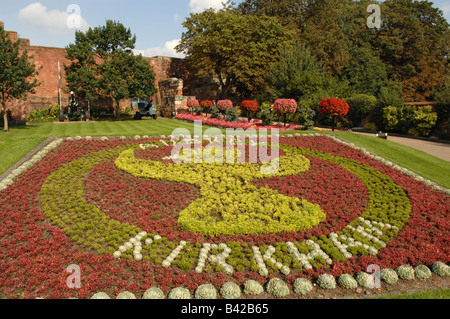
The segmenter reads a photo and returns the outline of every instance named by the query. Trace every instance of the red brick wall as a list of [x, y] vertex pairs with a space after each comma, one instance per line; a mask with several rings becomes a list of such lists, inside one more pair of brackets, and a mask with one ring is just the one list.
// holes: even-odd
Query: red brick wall
[[[33, 55], [33, 60], [37, 68], [41, 68], [37, 77], [38, 81], [42, 84], [35, 89], [35, 94], [29, 94], [27, 101], [13, 101], [6, 106], [11, 110], [14, 118], [21, 119], [29, 115], [31, 111], [37, 108], [46, 108], [52, 103], [58, 104], [58, 61], [60, 62], [62, 75], [61, 98], [63, 107], [68, 105], [68, 95], [62, 91], [66, 84], [65, 77], [64, 65], [69, 65], [70, 61], [65, 58], [66, 52], [64, 48], [59, 48], [39, 46], [31, 46], [29, 39], [18, 39], [17, 32], [12, 31], [8, 31], [11, 37], [16, 41], [21, 41], [21, 46], [22, 50], [27, 49], [29, 55]], [[184, 96], [192, 95], [190, 93], [193, 76], [187, 65], [186, 60], [167, 57], [158, 57], [148, 58], [144, 58], [151, 64], [156, 74], [155, 83], [159, 90], [159, 84], [161, 80], [175, 78], [182, 79], [185, 85], [183, 89]], [[164, 102], [160, 91], [152, 97], [155, 103], [160, 107]], [[125, 107], [131, 105], [131, 101], [127, 100], [120, 103]], [[0, 27], [4, 23], [0, 21]], [[97, 103], [102, 105], [105, 103]]]

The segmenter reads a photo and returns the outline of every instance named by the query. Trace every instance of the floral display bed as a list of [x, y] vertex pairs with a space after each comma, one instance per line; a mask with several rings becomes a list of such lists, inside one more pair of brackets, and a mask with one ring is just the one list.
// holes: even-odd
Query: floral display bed
[[211, 116], [197, 115], [186, 113], [177, 114], [175, 118], [181, 120], [190, 122], [201, 121], [205, 125], [216, 127], [224, 128], [241, 129], [247, 130], [248, 129], [253, 129], [257, 130], [262, 129], [268, 129], [266, 130], [277, 129], [283, 131], [289, 130], [290, 131], [297, 131], [301, 129], [301, 126], [295, 124], [279, 125], [263, 125], [261, 120], [253, 120], [249, 121], [245, 120], [238, 120], [234, 122], [221, 119], [217, 118], [211, 118]]
[[[268, 164], [261, 161], [249, 163], [248, 156], [252, 144], [245, 146], [247, 161], [225, 164], [199, 162], [188, 164], [174, 164], [173, 143], [169, 137], [76, 138], [56, 139], [0, 183], [0, 298], [102, 298], [246, 298], [263, 292], [273, 297], [300, 297], [318, 289], [366, 287], [374, 277], [369, 274], [370, 265], [379, 267], [383, 284], [393, 284], [399, 280], [430, 278], [431, 274], [448, 277], [450, 256], [450, 198], [449, 191], [365, 150], [331, 136], [297, 135], [280, 136], [278, 170], [270, 175], [260, 173]], [[68, 285], [70, 278], [69, 265], [76, 265], [80, 269], [79, 287]], [[204, 152], [210, 141], [200, 140]], [[269, 151], [274, 153], [277, 148], [269, 143]]]

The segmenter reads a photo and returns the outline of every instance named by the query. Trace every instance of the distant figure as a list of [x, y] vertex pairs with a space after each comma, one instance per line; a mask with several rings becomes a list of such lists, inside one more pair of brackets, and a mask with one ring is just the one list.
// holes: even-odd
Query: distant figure
[[78, 112], [79, 103], [78, 99], [75, 95], [73, 91], [70, 92], [69, 101], [69, 114], [74, 115], [72, 114], [77, 114]]

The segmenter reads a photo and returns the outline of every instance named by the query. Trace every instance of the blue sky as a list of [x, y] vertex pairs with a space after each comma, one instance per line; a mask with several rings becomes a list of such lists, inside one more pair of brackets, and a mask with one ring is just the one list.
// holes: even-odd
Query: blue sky
[[[15, 0], [13, 1], [4, 1], [1, 6], [0, 21], [4, 21], [6, 30], [12, 30], [17, 31], [21, 37], [30, 39], [32, 45], [63, 47], [74, 42], [74, 26], [84, 30], [90, 26], [92, 27], [103, 25], [107, 19], [118, 20], [126, 26], [137, 36], [136, 49], [145, 56], [181, 56], [172, 49], [178, 42], [184, 30], [181, 24], [191, 12], [200, 12], [209, 7], [220, 8], [225, 0]], [[448, 0], [435, 0], [433, 4], [443, 11], [446, 18], [450, 22], [450, 4]], [[234, 0], [233, 3], [239, 3], [243, 0]], [[72, 28], [67, 27], [69, 22]]]

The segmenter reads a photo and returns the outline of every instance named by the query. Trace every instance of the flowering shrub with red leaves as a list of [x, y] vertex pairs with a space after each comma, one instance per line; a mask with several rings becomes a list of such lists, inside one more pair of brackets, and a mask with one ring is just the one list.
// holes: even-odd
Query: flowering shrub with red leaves
[[[280, 143], [301, 149], [310, 162], [310, 169], [306, 172], [290, 176], [264, 178], [251, 181], [255, 186], [271, 188], [291, 197], [304, 198], [311, 202], [319, 204], [326, 213], [326, 219], [317, 226], [303, 231], [272, 234], [220, 236], [210, 238], [178, 229], [175, 221], [177, 212], [199, 196], [198, 189], [190, 185], [165, 181], [138, 179], [116, 168], [112, 159], [105, 160], [92, 168], [79, 182], [81, 193], [89, 205], [95, 205], [113, 220], [138, 226], [154, 234], [160, 234], [163, 238], [146, 247], [147, 257], [140, 261], [129, 258], [115, 258], [109, 253], [101, 254], [92, 247], [93, 243], [102, 241], [96, 228], [84, 228], [91, 223], [88, 214], [75, 229], [69, 229], [70, 217], [61, 221], [67, 225], [63, 227], [44, 213], [46, 203], [42, 202], [43, 186], [53, 172], [67, 169], [69, 164], [83, 157], [89, 158], [97, 153], [121, 147], [158, 142], [160, 138], [93, 140], [65, 140], [33, 166], [16, 178], [14, 183], [0, 193], [0, 298], [70, 298], [89, 298], [100, 290], [112, 295], [127, 290], [139, 295], [152, 286], [159, 286], [166, 294], [172, 287], [182, 285], [193, 292], [200, 284], [211, 283], [219, 288], [227, 280], [241, 284], [250, 278], [264, 284], [268, 277], [261, 275], [252, 250], [256, 245], [264, 255], [272, 245], [276, 250], [272, 257], [292, 268], [288, 275], [280, 274], [277, 266], [266, 261], [270, 275], [284, 276], [291, 283], [298, 277], [317, 276], [326, 272], [335, 276], [363, 271], [371, 264], [392, 268], [405, 264], [416, 266], [420, 264], [432, 265], [437, 259], [447, 264], [450, 260], [450, 196], [356, 150], [324, 136], [314, 137], [280, 137]], [[354, 247], [351, 258], [344, 258], [330, 239], [330, 234], [342, 231], [362, 215], [366, 220], [379, 221], [385, 218], [393, 225], [398, 225], [398, 229], [379, 238], [386, 241], [385, 247], [377, 246], [377, 254], [368, 254], [360, 247]], [[225, 243], [231, 250], [226, 262], [236, 270], [231, 274], [225, 273], [220, 265], [208, 262], [201, 273], [194, 271], [203, 243]], [[312, 250], [303, 244], [303, 240], [312, 240], [332, 258], [330, 265], [319, 258], [311, 261], [312, 269], [300, 266], [286, 248], [286, 242], [294, 242], [299, 252], [306, 254]], [[162, 146], [136, 152], [139, 158], [165, 162], [171, 147]], [[81, 267], [81, 289], [71, 289], [66, 284], [70, 274], [66, 270], [72, 263]], [[373, 192], [382, 191], [385, 186], [397, 193], [388, 194], [386, 199], [393, 199], [378, 211], [370, 209], [379, 196], [372, 196]], [[169, 268], [160, 264], [183, 238], [188, 243]], [[409, 214], [385, 215], [387, 210], [405, 200]], [[368, 174], [379, 176], [380, 185], [371, 184], [369, 175], [366, 179], [361, 178], [365, 173], [358, 169], [365, 169]], [[84, 213], [81, 204], [73, 201], [70, 214]], [[221, 248], [212, 248], [210, 254], [221, 254]], [[63, 195], [74, 191], [69, 188], [61, 190]], [[384, 228], [377, 224], [384, 234]], [[363, 222], [360, 227], [368, 227]]]
[[213, 102], [210, 100], [203, 100], [200, 102], [200, 106], [204, 109], [208, 109], [212, 107], [213, 106]]
[[196, 99], [190, 99], [187, 101], [187, 105], [190, 110], [195, 110], [198, 106], [199, 108], [200, 104], [198, 100]]
[[277, 99], [274, 103], [274, 110], [276, 113], [283, 114], [293, 114], [296, 112], [297, 108], [297, 103], [295, 100], [291, 99]]
[[241, 102], [241, 109], [242, 109], [248, 112], [256, 112], [258, 109], [258, 102], [253, 100], [245, 100]]
[[349, 110], [349, 106], [346, 101], [342, 100], [343, 99], [331, 98], [323, 98], [319, 105], [319, 112], [322, 114], [334, 117], [344, 117], [348, 114]]
[[233, 108], [233, 104], [231, 100], [219, 100], [217, 103], [217, 108], [222, 111], [226, 111], [228, 109]]

